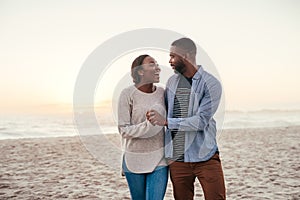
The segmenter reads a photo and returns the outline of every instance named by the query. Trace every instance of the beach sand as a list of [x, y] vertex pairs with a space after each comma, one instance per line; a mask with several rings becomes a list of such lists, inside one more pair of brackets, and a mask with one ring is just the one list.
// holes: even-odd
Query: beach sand
[[[0, 199], [131, 199], [125, 178], [120, 175], [120, 137], [117, 133], [103, 136], [42, 138], [34, 139], [0, 140]], [[300, 199], [300, 127], [286, 127], [284, 128], [256, 129], [226, 130], [221, 132], [218, 138], [227, 191], [227, 199], [231, 200], [242, 199], [258, 200], [267, 199]], [[203, 193], [197, 180], [196, 184], [195, 199], [203, 199]], [[172, 188], [169, 182], [165, 199], [172, 199]]]

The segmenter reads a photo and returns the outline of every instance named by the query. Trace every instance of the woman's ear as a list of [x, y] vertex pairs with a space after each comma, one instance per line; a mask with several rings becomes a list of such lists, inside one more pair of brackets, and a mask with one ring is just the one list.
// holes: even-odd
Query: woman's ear
[[143, 69], [141, 69], [137, 71], [140, 76], [143, 76], [144, 74], [144, 73]]

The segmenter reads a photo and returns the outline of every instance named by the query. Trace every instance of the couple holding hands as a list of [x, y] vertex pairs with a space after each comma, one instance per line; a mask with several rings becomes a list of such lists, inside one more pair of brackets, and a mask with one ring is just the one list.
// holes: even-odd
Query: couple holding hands
[[169, 173], [173, 188], [173, 195], [176, 200], [188, 200], [194, 198], [194, 184], [196, 176], [202, 187], [206, 200], [226, 199], [224, 179], [216, 138], [216, 122], [213, 117], [220, 103], [222, 88], [220, 82], [213, 76], [204, 70], [202, 66], [196, 64], [196, 55], [197, 51], [195, 43], [190, 38], [180, 38], [171, 44], [169, 62], [175, 73], [168, 79], [165, 90], [153, 84], [159, 82], [161, 69], [154, 58], [148, 55], [141, 55], [134, 60], [131, 67], [131, 74], [134, 84], [123, 90], [119, 98], [118, 113], [118, 127], [122, 140], [124, 151], [122, 166], [129, 188], [132, 200], [163, 200], [166, 191]]

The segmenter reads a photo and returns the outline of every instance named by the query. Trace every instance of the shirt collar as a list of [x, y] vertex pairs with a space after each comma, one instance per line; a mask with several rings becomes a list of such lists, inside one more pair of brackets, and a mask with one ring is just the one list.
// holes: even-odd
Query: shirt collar
[[[202, 66], [200, 65], [196, 65], [198, 66], [198, 70], [197, 71], [192, 78], [194, 80], [200, 79], [201, 77], [204, 72], [204, 70]], [[180, 78], [180, 74], [175, 74], [178, 76], [175, 78], [179, 79]]]
[[201, 78], [202, 75], [204, 71], [202, 66], [200, 65], [198, 65], [198, 69], [196, 73], [194, 74], [193, 79], [197, 79], [196, 80]]

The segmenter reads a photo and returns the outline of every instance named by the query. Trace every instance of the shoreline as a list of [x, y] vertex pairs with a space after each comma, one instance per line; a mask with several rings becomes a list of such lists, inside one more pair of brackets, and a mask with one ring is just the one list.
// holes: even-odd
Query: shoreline
[[[102, 135], [118, 135], [120, 134], [115, 132], [113, 133], [103, 133], [99, 134], [83, 135], [78, 134], [74, 135], [55, 135], [51, 136], [47, 135], [48, 136], [27, 137], [7, 138], [1, 138], [0, 136], [0, 142], [2, 141], [9, 140], [13, 140], [34, 139], [39, 139], [56, 138], [60, 138], [81, 137], [97, 136]], [[300, 128], [300, 125], [291, 125], [289, 126], [282, 126], [264, 127], [259, 127], [233, 128], [228, 128], [220, 130], [221, 132], [243, 131], [241, 130], [250, 130], [273, 129], [281, 129], [296, 128]]]

